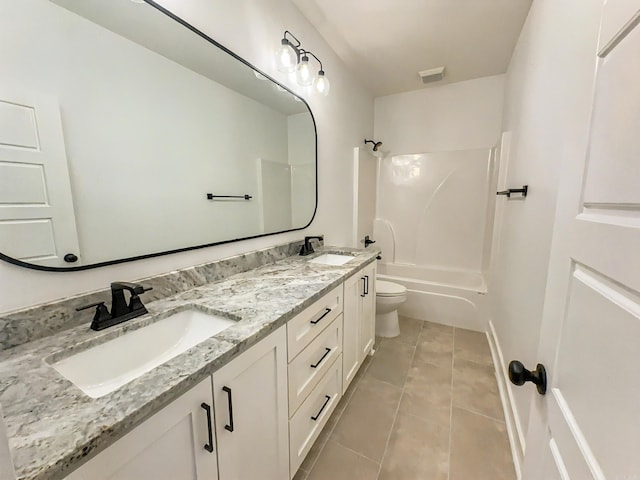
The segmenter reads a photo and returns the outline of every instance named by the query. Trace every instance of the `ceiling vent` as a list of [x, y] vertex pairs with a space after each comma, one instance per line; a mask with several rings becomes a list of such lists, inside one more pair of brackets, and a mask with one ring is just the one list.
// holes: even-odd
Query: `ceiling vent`
[[444, 77], [444, 73], [445, 67], [444, 66], [431, 69], [418, 72], [423, 84], [426, 84], [442, 80]]

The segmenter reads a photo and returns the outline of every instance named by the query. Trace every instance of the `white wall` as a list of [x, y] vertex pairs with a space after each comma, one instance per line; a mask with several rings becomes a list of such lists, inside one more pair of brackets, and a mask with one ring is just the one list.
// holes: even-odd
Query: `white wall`
[[410, 92], [375, 98], [375, 111], [374, 134], [375, 140], [383, 142], [382, 151], [395, 155], [468, 149], [487, 148], [494, 146], [499, 139], [502, 122], [504, 74], [473, 80], [426, 88]]
[[[328, 244], [347, 244], [351, 241], [352, 203], [352, 149], [373, 132], [373, 99], [369, 92], [361, 86], [311, 25], [288, 0], [241, 0], [230, 2], [219, 0], [166, 0], [160, 2], [253, 64], [307, 97], [315, 117], [318, 133], [318, 148], [319, 204], [315, 222], [304, 232], [294, 232], [146, 260], [81, 272], [57, 273], [38, 272], [0, 262], [0, 313], [72, 295], [102, 289], [115, 280], [132, 280], [300, 238], [305, 234], [325, 233]], [[332, 83], [332, 91], [328, 97], [314, 97], [295, 85], [287, 76], [276, 72], [273, 57], [285, 28], [289, 29], [303, 41], [304, 45], [319, 56]], [[32, 40], [40, 43], [41, 37]]]
[[[507, 75], [505, 101], [504, 128], [511, 136], [508, 164], [501, 162], [501, 169], [508, 167], [505, 186], [518, 187], [528, 183], [531, 193], [524, 201], [500, 199], [497, 211], [502, 213], [496, 220], [495, 247], [489, 281], [490, 316], [504, 361], [503, 369], [512, 360], [520, 360], [529, 368], [535, 368], [545, 292], [560, 166], [573, 145], [584, 145], [584, 139], [575, 136], [584, 134], [595, 70], [598, 9], [594, 2], [538, 0], [534, 2], [513, 55]], [[507, 382], [519, 435], [517, 444], [522, 455], [531, 401], [536, 394], [534, 388], [516, 387]]]
[[[375, 104], [374, 140], [383, 142], [382, 150], [387, 154], [381, 161], [379, 182], [377, 216], [390, 222], [396, 235], [396, 261], [446, 269], [481, 271], [488, 252], [485, 230], [488, 209], [493, 207], [493, 198], [489, 196], [492, 162], [488, 150], [498, 143], [501, 129], [504, 91], [504, 74], [376, 98]], [[407, 174], [411, 168], [411, 178], [401, 179], [403, 170]]]

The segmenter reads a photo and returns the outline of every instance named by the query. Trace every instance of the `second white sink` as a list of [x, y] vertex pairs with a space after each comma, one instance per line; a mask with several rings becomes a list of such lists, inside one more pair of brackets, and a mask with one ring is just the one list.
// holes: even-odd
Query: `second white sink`
[[343, 265], [348, 262], [354, 258], [353, 256], [347, 255], [334, 254], [328, 253], [330, 254], [323, 254], [313, 259], [309, 260], [310, 263], [314, 263], [318, 264], [338, 266]]
[[178, 312], [166, 318], [93, 347], [52, 364], [54, 368], [92, 398], [98, 398], [109, 393], [232, 325], [236, 322], [227, 318], [192, 309]]

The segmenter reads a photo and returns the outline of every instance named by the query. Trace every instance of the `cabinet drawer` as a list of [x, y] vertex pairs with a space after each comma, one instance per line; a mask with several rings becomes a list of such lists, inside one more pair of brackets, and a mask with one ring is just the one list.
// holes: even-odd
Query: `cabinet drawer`
[[290, 472], [293, 477], [327, 422], [339, 401], [341, 396], [342, 368], [342, 360], [340, 355], [330, 367], [326, 374], [303, 403], [290, 421]]
[[343, 309], [343, 286], [340, 285], [317, 301], [310, 306], [287, 323], [288, 345], [288, 357], [289, 363], [297, 355], [341, 313]]
[[288, 371], [289, 377], [289, 416], [293, 415], [305, 399], [322, 378], [337, 358], [342, 352], [342, 328], [343, 320], [342, 314], [333, 320], [325, 330], [321, 333], [290, 363]]

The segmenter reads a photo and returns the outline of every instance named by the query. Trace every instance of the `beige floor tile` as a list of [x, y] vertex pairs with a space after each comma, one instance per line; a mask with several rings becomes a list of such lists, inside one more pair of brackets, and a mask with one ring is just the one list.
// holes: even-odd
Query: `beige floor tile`
[[404, 392], [402, 396], [399, 409], [399, 413], [408, 414], [427, 420], [442, 419], [447, 419], [450, 417], [451, 405], [450, 396], [439, 401], [430, 401], [419, 395]]
[[445, 367], [450, 367], [452, 362], [453, 354], [453, 328], [449, 327], [443, 328], [439, 326], [434, 327], [435, 324], [428, 324], [422, 330], [416, 348], [414, 360], [420, 362], [432, 363], [432, 364]]
[[456, 328], [454, 331], [454, 354], [457, 359], [464, 359], [487, 365], [492, 365], [492, 358], [487, 338], [485, 333]]
[[387, 338], [377, 337], [380, 339], [380, 343], [405, 343], [414, 346], [417, 344], [424, 322], [424, 321], [401, 316], [399, 319], [400, 333], [397, 337]]
[[503, 412], [493, 366], [484, 365], [466, 360], [461, 360], [456, 357], [453, 370], [453, 405], [457, 406], [500, 420], [504, 420]]
[[390, 384], [369, 378], [363, 378], [360, 382], [334, 430], [330, 439], [338, 442], [342, 445], [362, 454], [367, 457], [376, 461], [381, 461], [400, 399], [402, 390]]
[[374, 378], [401, 387], [403, 386], [414, 354], [415, 348], [409, 344], [397, 342], [384, 342], [379, 347], [366, 371], [364, 377]]
[[442, 334], [446, 334], [453, 335], [454, 328], [446, 325], [428, 321], [424, 321], [422, 331], [421, 333], [425, 333], [425, 334], [429, 333], [438, 332]]
[[378, 464], [340, 445], [335, 442], [329, 441], [323, 450], [307, 480], [376, 480], [379, 468]]
[[436, 404], [450, 403], [451, 399], [451, 391], [452, 371], [451, 367], [442, 367], [428, 363], [414, 361], [408, 373], [404, 389], [404, 393], [414, 396], [424, 402], [428, 402]]
[[409, 415], [399, 414], [396, 420], [382, 465], [379, 480], [447, 480], [449, 449], [449, 416], [442, 422], [425, 420]]
[[450, 466], [450, 480], [516, 480], [515, 472], [512, 460], [505, 423], [495, 420], [454, 407], [453, 414]]

